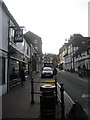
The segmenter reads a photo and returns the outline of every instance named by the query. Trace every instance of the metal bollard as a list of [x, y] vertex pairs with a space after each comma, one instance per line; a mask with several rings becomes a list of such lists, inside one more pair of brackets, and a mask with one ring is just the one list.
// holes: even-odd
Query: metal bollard
[[61, 92], [61, 116], [62, 120], [66, 119], [65, 118], [65, 110], [64, 97], [64, 88], [62, 83], [60, 84], [61, 86], [60, 90]]
[[57, 102], [57, 79], [55, 75], [55, 80], [56, 92], [56, 104]]
[[33, 76], [31, 79], [31, 104], [34, 104], [34, 85]]

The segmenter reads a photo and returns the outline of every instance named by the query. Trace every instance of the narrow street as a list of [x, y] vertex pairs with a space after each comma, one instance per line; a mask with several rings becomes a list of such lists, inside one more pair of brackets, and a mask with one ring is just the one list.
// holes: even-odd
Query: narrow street
[[77, 73], [72, 73], [64, 71], [60, 71], [59, 69], [57, 77], [57, 81], [58, 81], [60, 85], [61, 81], [64, 85], [64, 89], [69, 96], [70, 96], [73, 101], [78, 101], [82, 106], [85, 110], [87, 112], [88, 112], [87, 107], [88, 109], [88, 79], [84, 78], [80, 78]]

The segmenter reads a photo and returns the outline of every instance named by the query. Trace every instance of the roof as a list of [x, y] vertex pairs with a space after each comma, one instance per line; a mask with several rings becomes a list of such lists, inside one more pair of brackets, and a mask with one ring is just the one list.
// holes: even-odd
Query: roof
[[29, 31], [25, 33], [24, 36], [28, 44], [31, 45], [31, 43], [34, 47], [34, 41], [35, 39], [40, 40], [41, 40], [41, 38], [35, 34]]
[[74, 34], [70, 39], [70, 43], [69, 41], [68, 45], [72, 44], [73, 47], [79, 47], [85, 42], [88, 40], [88, 37], [84, 37], [80, 34]]
[[20, 28], [18, 24], [14, 18], [9, 11], [4, 2], [2, 2], [2, 7], [8, 16], [10, 18], [17, 28]]
[[90, 49], [90, 39], [87, 39], [89, 40], [85, 42], [76, 52], [74, 56], [76, 56], [81, 53], [89, 49]]
[[59, 50], [59, 54], [63, 52], [64, 49], [67, 49], [68, 43], [64, 43], [64, 44]]

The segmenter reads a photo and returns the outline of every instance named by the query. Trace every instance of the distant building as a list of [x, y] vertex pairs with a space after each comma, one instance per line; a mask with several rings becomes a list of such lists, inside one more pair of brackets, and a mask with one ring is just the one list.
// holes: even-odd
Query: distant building
[[78, 71], [78, 69], [77, 69], [79, 65], [82, 69], [84, 64], [88, 72], [88, 75], [90, 75], [90, 39], [87, 39], [89, 40], [85, 42], [76, 52], [74, 56], [75, 61], [74, 59], [75, 65], [75, 71]]
[[67, 53], [67, 43], [66, 43], [59, 49], [58, 62], [59, 69], [63, 70], [61, 69], [65, 69], [65, 58], [64, 57]]
[[76, 71], [76, 65], [74, 60], [74, 56], [76, 52], [81, 46], [81, 45], [85, 43], [88, 39], [87, 37], [84, 37], [80, 34], [73, 34], [73, 36], [70, 36], [70, 40], [69, 38], [68, 42], [65, 47], [62, 47], [59, 52], [59, 54], [60, 58], [59, 56], [60, 61], [59, 59], [60, 63], [58, 64], [62, 64], [63, 60], [65, 64], [64, 65], [64, 69], [70, 71]]
[[57, 55], [48, 53], [44, 54], [43, 53], [42, 62], [42, 67], [48, 66], [53, 68], [53, 67], [57, 66]]
[[26, 32], [24, 36], [31, 47], [31, 51], [30, 54], [31, 58], [31, 62], [32, 66], [31, 64], [32, 70], [33, 71], [37, 71], [38, 73], [41, 69], [42, 59], [42, 41], [41, 37], [40, 37], [37, 35], [29, 31], [27, 32]]

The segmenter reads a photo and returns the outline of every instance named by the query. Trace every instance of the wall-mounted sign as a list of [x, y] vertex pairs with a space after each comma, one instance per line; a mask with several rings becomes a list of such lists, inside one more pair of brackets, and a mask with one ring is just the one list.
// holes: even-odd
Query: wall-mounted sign
[[14, 41], [17, 42], [23, 42], [23, 29], [16, 29], [14, 32]]

